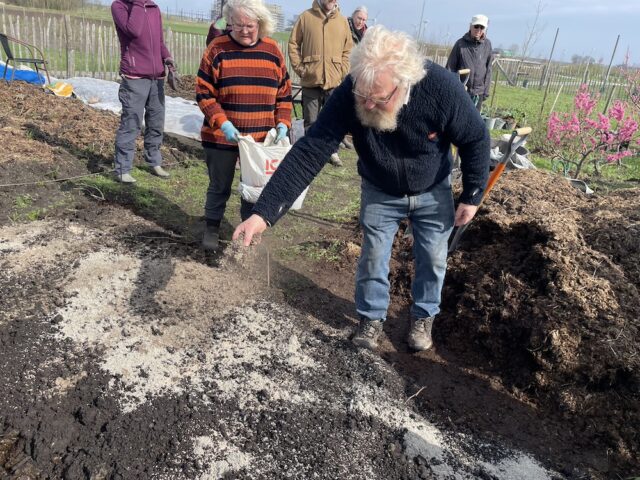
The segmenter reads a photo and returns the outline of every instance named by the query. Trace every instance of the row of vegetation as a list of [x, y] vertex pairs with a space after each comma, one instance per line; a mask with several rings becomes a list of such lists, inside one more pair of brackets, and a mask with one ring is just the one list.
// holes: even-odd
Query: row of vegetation
[[72, 10], [82, 8], [89, 3], [85, 0], [4, 0], [4, 3], [21, 7], [56, 10]]

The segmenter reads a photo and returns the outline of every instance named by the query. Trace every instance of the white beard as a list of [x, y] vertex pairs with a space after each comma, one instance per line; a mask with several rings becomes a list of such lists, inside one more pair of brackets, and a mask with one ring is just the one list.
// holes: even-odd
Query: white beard
[[363, 104], [357, 101], [355, 103], [357, 117], [364, 126], [373, 128], [381, 132], [390, 132], [397, 129], [397, 120], [399, 112], [403, 105], [401, 102], [391, 112], [379, 110], [375, 108], [370, 110], [365, 108]]

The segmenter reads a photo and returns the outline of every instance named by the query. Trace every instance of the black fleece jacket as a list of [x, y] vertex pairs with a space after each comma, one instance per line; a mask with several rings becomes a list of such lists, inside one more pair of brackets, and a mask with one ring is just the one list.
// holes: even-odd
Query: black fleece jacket
[[450, 175], [452, 164], [450, 148], [452, 143], [459, 148], [463, 178], [463, 191], [459, 200], [464, 203], [477, 205], [488, 179], [490, 144], [489, 132], [457, 76], [434, 63], [427, 62], [427, 74], [419, 83], [412, 87], [408, 103], [399, 112], [397, 129], [391, 132], [381, 132], [362, 125], [356, 116], [352, 79], [349, 75], [334, 91], [321, 111], [317, 120], [302, 139], [293, 146], [264, 189], [253, 210], [272, 225], [282, 216], [328, 161], [344, 136], [351, 131], [355, 149], [359, 157], [358, 172], [365, 179], [390, 195], [401, 196], [424, 193]]
[[490, 88], [492, 72], [492, 46], [490, 40], [486, 37], [480, 40], [474, 40], [468, 31], [463, 37], [456, 41], [450, 53], [446, 66], [447, 69], [453, 72], [457, 72], [462, 69], [468, 68], [471, 70], [470, 77], [467, 83], [467, 89], [473, 95], [481, 95], [488, 96], [490, 92]]

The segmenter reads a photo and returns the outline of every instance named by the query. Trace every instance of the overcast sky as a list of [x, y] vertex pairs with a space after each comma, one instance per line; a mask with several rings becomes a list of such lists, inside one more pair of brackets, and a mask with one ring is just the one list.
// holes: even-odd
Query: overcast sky
[[[640, 0], [543, 0], [543, 9], [540, 19], [540, 35], [531, 52], [535, 56], [548, 57], [557, 28], [561, 29], [553, 59], [570, 61], [572, 54], [589, 55], [608, 64], [618, 33], [621, 37], [613, 64], [622, 63], [628, 49], [631, 63], [640, 66], [640, 35], [637, 31], [640, 20]], [[521, 46], [534, 20], [538, 2], [506, 2], [502, 0], [485, 0], [481, 2], [470, 0], [424, 0], [423, 40], [451, 44], [467, 30], [471, 17], [478, 12], [490, 17], [488, 36], [495, 47], [509, 48], [515, 45]], [[415, 35], [420, 20], [423, 4], [422, 0], [338, 0], [343, 14], [350, 15], [355, 7], [362, 4], [367, 5], [369, 12], [369, 24], [381, 23], [390, 28], [402, 30]], [[210, 10], [212, 2], [208, 0], [155, 0], [164, 8], [203, 11]], [[283, 6], [287, 19], [311, 6], [313, 0], [274, 0], [266, 3], [278, 3]]]

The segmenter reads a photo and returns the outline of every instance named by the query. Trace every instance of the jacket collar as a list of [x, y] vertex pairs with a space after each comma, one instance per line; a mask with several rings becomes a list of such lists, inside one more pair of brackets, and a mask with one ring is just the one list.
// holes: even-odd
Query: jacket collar
[[336, 16], [339, 11], [339, 8], [337, 4], [335, 8], [328, 13], [327, 14], [320, 2], [320, 0], [314, 0], [312, 7], [313, 10], [317, 12], [323, 17], [332, 18]]
[[[151, 7], [149, 8], [158, 7], [158, 5], [152, 0], [146, 0], [145, 5], [145, 7]], [[133, 0], [120, 0], [125, 3], [132, 4], [133, 2]]]
[[463, 37], [463, 39], [467, 41], [475, 44], [479, 44], [484, 43], [484, 42], [486, 38], [486, 34], [481, 38], [479, 40], [473, 39], [468, 31]]

